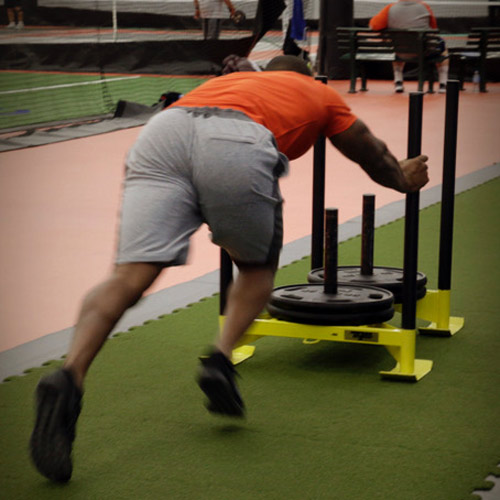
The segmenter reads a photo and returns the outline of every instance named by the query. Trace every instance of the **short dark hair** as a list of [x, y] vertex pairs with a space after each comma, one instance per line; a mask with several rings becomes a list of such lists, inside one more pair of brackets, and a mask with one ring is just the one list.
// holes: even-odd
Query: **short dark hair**
[[269, 62], [265, 68], [265, 71], [294, 71], [308, 76], [312, 76], [312, 72], [306, 62], [302, 59], [298, 57], [290, 55], [282, 55], [274, 58]]

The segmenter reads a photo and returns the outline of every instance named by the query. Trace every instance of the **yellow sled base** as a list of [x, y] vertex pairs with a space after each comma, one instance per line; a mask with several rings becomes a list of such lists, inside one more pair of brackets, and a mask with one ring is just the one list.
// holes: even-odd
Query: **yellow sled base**
[[[265, 336], [296, 338], [302, 339], [306, 343], [313, 343], [321, 341], [330, 341], [369, 345], [379, 345], [384, 346], [396, 361], [395, 367], [389, 371], [381, 371], [380, 375], [385, 379], [403, 380], [415, 382], [422, 378], [431, 371], [433, 362], [429, 360], [415, 359], [416, 330], [401, 329], [385, 323], [375, 325], [357, 326], [333, 326], [300, 324], [276, 319], [264, 313], [256, 319], [233, 352], [232, 359], [234, 364], [240, 363], [251, 357], [255, 351], [255, 346], [250, 344]], [[225, 316], [220, 316], [220, 323], [221, 329], [225, 320]]]
[[[449, 337], [454, 335], [463, 328], [465, 322], [464, 318], [450, 316], [450, 302], [451, 290], [427, 290], [426, 295], [417, 302], [416, 317], [430, 322], [430, 324], [424, 327], [419, 327], [418, 330], [421, 335]], [[398, 304], [394, 306], [397, 311], [401, 311], [401, 305]]]

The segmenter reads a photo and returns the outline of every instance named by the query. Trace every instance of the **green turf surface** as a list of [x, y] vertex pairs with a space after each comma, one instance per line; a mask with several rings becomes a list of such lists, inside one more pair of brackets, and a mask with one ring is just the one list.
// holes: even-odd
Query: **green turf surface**
[[114, 112], [118, 100], [125, 100], [153, 106], [164, 92], [172, 91], [186, 93], [207, 79], [203, 78], [178, 78], [155, 76], [121, 75], [101, 77], [97, 75], [86, 75], [65, 73], [11, 72], [0, 72], [0, 130], [49, 122], [83, 118]]
[[[68, 486], [52, 485], [34, 471], [28, 459], [27, 445], [32, 425], [32, 393], [40, 376], [54, 369], [58, 361], [0, 385], [0, 488], [3, 498], [14, 499], [190, 499], [211, 500], [231, 499], [448, 500], [471, 499], [470, 491], [485, 485], [484, 478], [491, 472], [499, 474], [496, 464], [500, 461], [500, 403], [499, 322], [500, 275], [497, 260], [500, 238], [495, 222], [500, 211], [500, 178], [456, 196], [452, 314], [466, 317], [465, 328], [451, 338], [417, 337], [417, 357], [434, 360], [434, 369], [416, 384], [380, 380], [378, 370], [392, 368], [393, 361], [383, 347], [323, 342], [309, 346], [293, 339], [269, 338], [258, 340], [255, 356], [239, 366], [240, 384], [249, 413], [245, 421], [229, 421], [209, 415], [202, 406], [203, 396], [194, 382], [198, 356], [211, 341], [217, 325], [218, 298], [214, 296], [119, 335], [108, 342], [89, 373], [75, 447], [75, 473]], [[419, 268], [428, 275], [431, 289], [436, 286], [440, 205], [421, 210]], [[402, 220], [377, 228], [375, 265], [399, 265], [402, 261]], [[277, 284], [304, 282], [310, 266], [307, 257], [280, 270]], [[339, 245], [341, 264], [358, 263], [360, 240], [355, 238]]]

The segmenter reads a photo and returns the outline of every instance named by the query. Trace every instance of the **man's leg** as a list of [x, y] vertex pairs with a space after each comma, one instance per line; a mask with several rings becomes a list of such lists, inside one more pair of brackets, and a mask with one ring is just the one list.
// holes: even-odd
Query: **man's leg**
[[16, 7], [17, 21], [16, 29], [20, 29], [24, 28], [24, 15], [22, 7], [18, 6], [20, 7]]
[[7, 12], [8, 20], [9, 22], [7, 27], [10, 28], [15, 28], [16, 24], [15, 8], [7, 8]]
[[71, 453], [82, 395], [83, 382], [89, 367], [115, 325], [127, 308], [135, 304], [160, 273], [164, 265], [184, 265], [189, 247], [189, 239], [202, 222], [197, 201], [196, 190], [191, 184], [190, 163], [192, 118], [181, 109], [165, 110], [148, 121], [128, 155], [125, 184], [123, 194], [116, 261], [117, 265], [109, 278], [90, 292], [84, 300], [75, 330], [73, 341], [62, 369], [42, 379], [36, 389], [36, 421], [30, 442], [32, 459], [40, 472], [50, 479], [63, 482], [70, 479], [72, 471]]
[[76, 384], [81, 389], [83, 385], [83, 380], [91, 363], [103, 345], [114, 326], [128, 308], [135, 304], [158, 276], [162, 269], [159, 265], [152, 263], [131, 263], [117, 265], [109, 278], [88, 293], [83, 302], [75, 330], [71, 347], [63, 367], [72, 373]]
[[36, 388], [36, 420], [30, 441], [31, 457], [39, 472], [53, 481], [64, 482], [68, 481], [72, 474], [72, 466], [71, 453], [76, 431], [76, 424], [81, 407], [83, 381], [90, 365], [106, 340], [113, 327], [127, 309], [136, 303], [147, 288], [151, 285], [162, 269], [159, 265], [147, 263], [118, 264], [109, 278], [90, 292], [84, 300], [75, 330], [74, 338], [63, 368], [42, 378]]
[[403, 72], [405, 63], [400, 61], [395, 61], [392, 63], [393, 69], [394, 80], [395, 86], [395, 92], [400, 93], [404, 92], [403, 79]]
[[224, 314], [226, 318], [220, 337], [216, 340], [214, 353], [205, 358], [201, 358], [202, 366], [199, 378], [199, 385], [208, 398], [207, 408], [210, 412], [236, 417], [244, 416], [244, 404], [235, 381], [235, 372], [231, 359], [232, 351], [251, 324], [264, 308], [273, 289], [274, 275], [274, 266], [262, 267], [249, 267], [243, 266], [230, 289]]
[[450, 60], [446, 59], [441, 62], [437, 63], [436, 62], [437, 72], [438, 70], [439, 89], [439, 93], [445, 93], [446, 91], [446, 86], [448, 78], [449, 70], [449, 61]]
[[208, 38], [209, 28], [208, 21], [210, 21], [206, 18], [203, 18], [202, 21], [203, 36], [204, 40], [207, 40]]
[[274, 278], [274, 270], [270, 267], [241, 267], [239, 271], [237, 278], [230, 288], [225, 313], [225, 322], [220, 336], [216, 342], [216, 348], [222, 352], [227, 358], [231, 358], [232, 351], [237, 343], [255, 319], [262, 311], [266, 305], [273, 288]]
[[[193, 159], [199, 201], [205, 219], [211, 230], [213, 243], [225, 249], [239, 268], [239, 273], [229, 292], [226, 304], [225, 320], [220, 337], [216, 340], [214, 353], [210, 356], [201, 358], [202, 366], [198, 381], [201, 388], [209, 398], [208, 409], [215, 413], [241, 417], [244, 413], [242, 401], [234, 381], [234, 368], [231, 362], [232, 350], [256, 317], [264, 308], [272, 290], [274, 274], [282, 245], [283, 228], [282, 217], [282, 199], [279, 189], [279, 178], [286, 169], [288, 160], [277, 151], [274, 138], [270, 132], [260, 125], [236, 114], [228, 115], [227, 110], [220, 110], [211, 117], [196, 120], [198, 138], [204, 146], [201, 154]], [[239, 137], [250, 138], [243, 142]]]

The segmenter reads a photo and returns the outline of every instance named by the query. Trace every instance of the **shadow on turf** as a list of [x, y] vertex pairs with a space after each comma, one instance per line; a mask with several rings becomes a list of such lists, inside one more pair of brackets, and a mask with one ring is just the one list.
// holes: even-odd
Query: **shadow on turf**
[[371, 346], [351, 344], [346, 344], [335, 342], [323, 342], [308, 344], [293, 342], [282, 342], [279, 349], [273, 354], [272, 350], [259, 350], [258, 342], [255, 356], [246, 363], [258, 364], [260, 369], [276, 371], [280, 371], [286, 368], [298, 368], [307, 372], [319, 372], [337, 374], [355, 373], [361, 375], [371, 375], [379, 371], [392, 368], [395, 362], [383, 346]]

